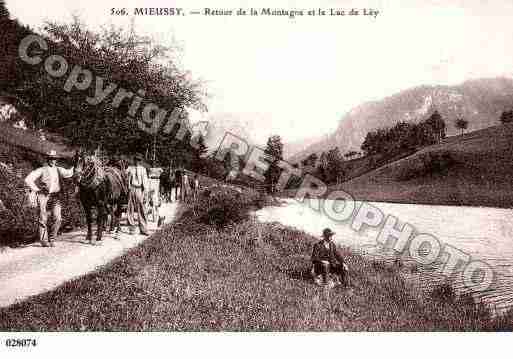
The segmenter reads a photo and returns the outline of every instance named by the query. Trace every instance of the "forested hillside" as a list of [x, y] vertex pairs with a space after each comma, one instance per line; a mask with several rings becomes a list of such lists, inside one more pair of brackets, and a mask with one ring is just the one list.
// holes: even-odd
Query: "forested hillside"
[[[14, 96], [30, 107], [27, 124], [30, 128], [43, 129], [63, 135], [70, 145], [91, 148], [102, 147], [106, 152], [130, 154], [138, 152], [145, 154], [152, 150], [155, 141], [157, 162], [165, 165], [172, 163], [189, 167], [193, 165], [198, 166], [198, 157], [206, 152], [203, 141], [199, 140], [199, 146], [192, 146], [190, 140], [193, 134], [187, 129], [187, 108], [204, 109], [205, 90], [200, 82], [193, 79], [190, 73], [180, 66], [180, 52], [176, 46], [164, 47], [155, 43], [151, 38], [139, 35], [134, 28], [124, 29], [111, 26], [98, 30], [91, 29], [77, 17], [70, 23], [46, 23], [43, 33], [38, 34], [48, 46], [47, 50], [38, 50], [38, 44], [32, 44], [26, 52], [31, 56], [40, 56], [42, 61], [35, 65], [29, 64], [21, 58], [19, 52], [21, 41], [35, 31], [10, 18], [5, 2], [1, 2], [0, 27], [2, 34], [0, 41], [0, 95]], [[151, 131], [142, 131], [138, 122], [143, 119], [159, 119], [160, 129], [155, 137]], [[62, 61], [45, 62], [51, 56], [62, 56], [68, 68], [61, 68]], [[180, 114], [174, 123], [166, 123], [173, 111]], [[166, 111], [167, 117], [159, 117]], [[55, 75], [62, 70], [63, 74]]]

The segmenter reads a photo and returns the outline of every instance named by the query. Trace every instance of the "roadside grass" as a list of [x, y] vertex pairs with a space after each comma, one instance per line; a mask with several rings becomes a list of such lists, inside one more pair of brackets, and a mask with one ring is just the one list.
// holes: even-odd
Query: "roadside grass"
[[[512, 330], [511, 315], [492, 320], [486, 309], [465, 298], [460, 299], [450, 296], [450, 289], [442, 289], [430, 296], [422, 296], [410, 290], [395, 267], [368, 259], [343, 247], [344, 256], [351, 271], [349, 288], [337, 287], [330, 290], [314, 285], [309, 278], [309, 255], [315, 238], [301, 231], [275, 223], [259, 223], [249, 214], [258, 203], [258, 198], [249, 192], [231, 193], [229, 188], [202, 194], [197, 203], [183, 209], [181, 217], [173, 224], [168, 225], [140, 246], [95, 272], [67, 283], [55, 290], [0, 310], [0, 331], [53, 331], [62, 330], [85, 331], [372, 331], [443, 331]], [[232, 196], [239, 197], [243, 214], [228, 216], [224, 222], [206, 223], [203, 215], [232, 201]]]

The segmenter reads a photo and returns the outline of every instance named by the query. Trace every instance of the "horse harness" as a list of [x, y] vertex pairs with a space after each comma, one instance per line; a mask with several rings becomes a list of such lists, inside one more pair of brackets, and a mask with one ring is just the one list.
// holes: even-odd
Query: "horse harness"
[[105, 171], [99, 159], [89, 156], [84, 159], [84, 167], [82, 171], [83, 173], [79, 181], [82, 186], [90, 188], [96, 188], [105, 178]]

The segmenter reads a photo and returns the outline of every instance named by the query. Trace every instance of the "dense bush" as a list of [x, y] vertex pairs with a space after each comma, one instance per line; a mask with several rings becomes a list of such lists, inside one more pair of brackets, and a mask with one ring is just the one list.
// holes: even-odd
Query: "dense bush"
[[37, 231], [36, 216], [36, 211], [24, 206], [24, 188], [22, 180], [15, 177], [14, 173], [0, 166], [0, 200], [3, 205], [0, 209], [0, 245], [11, 245], [21, 241], [28, 241], [34, 238]]
[[433, 299], [437, 301], [444, 302], [454, 303], [456, 300], [457, 296], [453, 288], [450, 284], [446, 283], [445, 283], [438, 285], [431, 291], [430, 296]]
[[442, 151], [438, 152], [431, 152], [429, 157], [425, 164], [425, 167], [428, 173], [435, 173], [446, 174], [449, 169], [455, 162], [450, 152], [446, 151]]
[[509, 110], [510, 111], [504, 111], [501, 113], [500, 120], [502, 124], [512, 123], [513, 121], [513, 111]]
[[191, 220], [206, 224], [213, 225], [219, 228], [223, 228], [230, 224], [240, 222], [249, 218], [252, 210], [260, 208], [265, 204], [265, 200], [259, 192], [252, 190], [226, 185], [216, 185], [208, 188], [201, 192], [198, 199], [187, 208], [181, 216], [181, 221]]
[[429, 118], [417, 124], [403, 122], [399, 122], [390, 128], [382, 128], [369, 132], [366, 136], [361, 148], [367, 155], [378, 154], [392, 156], [402, 152], [407, 152], [428, 145], [440, 142], [445, 136], [445, 123], [439, 113], [435, 111]]
[[396, 179], [400, 181], [404, 181], [420, 177], [431, 175], [447, 175], [450, 168], [455, 164], [455, 160], [449, 151], [432, 151], [434, 152], [421, 153], [417, 156], [408, 160], [408, 161], [399, 171], [396, 176]]

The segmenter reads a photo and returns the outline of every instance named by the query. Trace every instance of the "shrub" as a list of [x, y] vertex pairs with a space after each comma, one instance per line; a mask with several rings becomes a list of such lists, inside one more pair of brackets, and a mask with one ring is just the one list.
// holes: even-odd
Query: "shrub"
[[451, 155], [448, 151], [441, 151], [439, 152], [431, 152], [428, 161], [425, 165], [425, 169], [427, 173], [434, 173], [447, 174], [448, 169], [455, 163]]
[[513, 111], [509, 110], [510, 111], [504, 111], [501, 113], [500, 120], [502, 124], [506, 124], [511, 123], [513, 122]]
[[453, 157], [449, 151], [439, 151], [435, 152], [421, 153], [406, 162], [399, 170], [396, 179], [400, 181], [405, 181], [419, 177], [436, 174], [447, 175], [448, 171], [455, 163]]
[[456, 299], [456, 295], [451, 285], [447, 283], [443, 283], [443, 284], [438, 285], [431, 291], [430, 296], [434, 300], [446, 303], [454, 303]]
[[13, 173], [3, 168], [0, 168], [0, 199], [3, 204], [3, 209], [0, 213], [0, 245], [13, 245], [19, 242], [26, 242], [34, 239], [37, 229], [35, 210], [31, 209], [24, 205], [25, 193], [24, 185], [21, 180], [15, 177]]
[[210, 187], [202, 192], [197, 200], [189, 207], [184, 212], [179, 219], [182, 221], [187, 221], [191, 220], [210, 225], [213, 225], [219, 228], [223, 228], [233, 223], [237, 223], [249, 219], [251, 211], [260, 208], [265, 201], [258, 192], [246, 189], [241, 189], [233, 186], [223, 185], [219, 185]]

